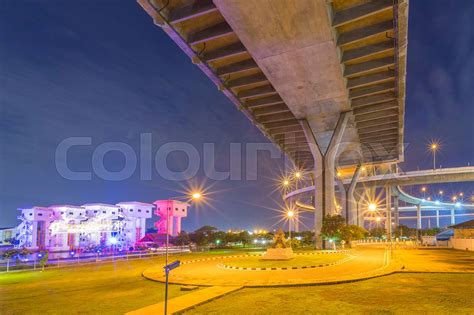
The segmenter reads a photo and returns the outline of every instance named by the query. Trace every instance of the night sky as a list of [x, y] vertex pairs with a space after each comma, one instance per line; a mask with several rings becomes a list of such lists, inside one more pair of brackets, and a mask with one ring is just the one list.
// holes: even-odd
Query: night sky
[[[191, 182], [176, 182], [162, 179], [155, 171], [151, 180], [140, 180], [139, 169], [130, 178], [122, 181], [106, 181], [94, 175], [90, 181], [72, 181], [62, 178], [55, 168], [55, 151], [58, 144], [67, 137], [92, 137], [92, 145], [71, 149], [68, 162], [74, 171], [92, 171], [91, 156], [97, 146], [106, 142], [124, 142], [139, 152], [140, 133], [152, 133], [154, 151], [165, 143], [173, 141], [188, 142], [202, 152], [203, 143], [216, 143], [216, 169], [224, 171], [229, 169], [229, 146], [231, 142], [243, 144], [268, 141], [189, 59], [134, 1], [52, 1], [3, 0], [0, 5], [0, 227], [16, 225], [17, 208], [35, 205], [76, 204], [95, 202], [113, 203], [132, 200], [150, 202], [182, 194], [183, 187], [201, 184], [210, 188], [209, 204], [193, 208], [189, 218], [184, 220], [183, 228], [190, 231], [204, 224], [216, 225], [220, 228], [272, 228], [278, 220], [272, 208], [277, 208], [280, 198], [274, 191], [274, 181], [283, 165], [282, 159], [271, 159], [268, 153], [259, 155], [258, 180], [220, 181], [204, 180], [202, 169]], [[407, 91], [405, 122], [406, 162], [401, 165], [404, 170], [432, 168], [431, 154], [427, 151], [427, 143], [432, 139], [439, 139], [443, 145], [438, 160], [442, 167], [464, 166], [474, 162], [474, 88], [474, 0], [443, 1], [411, 0], [410, 7]], [[433, 191], [441, 186], [447, 193], [463, 191], [469, 196], [474, 192], [473, 183], [430, 186]], [[120, 153], [111, 152], [105, 156], [105, 166], [110, 170], [121, 170], [125, 162]], [[186, 160], [181, 153], [170, 155], [168, 166], [177, 171], [186, 167]]]

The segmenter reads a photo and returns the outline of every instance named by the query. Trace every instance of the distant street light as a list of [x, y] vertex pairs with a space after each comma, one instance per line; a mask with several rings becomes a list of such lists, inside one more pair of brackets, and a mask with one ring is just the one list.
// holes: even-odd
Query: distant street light
[[377, 205], [375, 203], [371, 203], [368, 205], [368, 209], [371, 211], [376, 211], [377, 209]]
[[299, 172], [295, 172], [295, 177], [299, 179], [302, 175], [301, 172], [297, 171]]
[[435, 142], [432, 142], [430, 146], [430, 150], [432, 151], [433, 155], [433, 170], [436, 170], [436, 153], [439, 148], [439, 144]]
[[289, 233], [290, 249], [292, 246], [291, 238], [292, 222], [294, 218], [295, 212], [292, 210], [288, 210], [290, 211], [287, 211], [286, 215], [289, 219]]

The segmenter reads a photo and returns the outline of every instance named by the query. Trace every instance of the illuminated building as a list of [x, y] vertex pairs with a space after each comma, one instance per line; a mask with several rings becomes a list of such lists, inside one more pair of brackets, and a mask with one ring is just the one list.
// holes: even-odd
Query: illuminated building
[[156, 209], [155, 213], [160, 219], [155, 223], [155, 227], [159, 230], [157, 232], [160, 234], [165, 234], [167, 233], [172, 236], [177, 236], [181, 231], [181, 219], [187, 216], [187, 211], [189, 204], [180, 201], [172, 200], [158, 200], [154, 202]]
[[83, 249], [90, 249], [98, 246], [105, 247], [113, 247], [119, 249], [128, 249], [133, 246], [145, 235], [146, 225], [146, 220], [152, 217], [154, 205], [140, 202], [121, 202], [115, 205], [110, 204], [96, 203], [85, 204], [81, 206], [69, 205], [54, 205], [47, 207], [35, 207], [19, 209], [22, 214], [17, 218], [22, 221], [16, 229], [15, 237], [18, 241], [18, 247], [25, 247], [31, 249], [48, 249], [52, 251], [61, 251], [78, 248]]

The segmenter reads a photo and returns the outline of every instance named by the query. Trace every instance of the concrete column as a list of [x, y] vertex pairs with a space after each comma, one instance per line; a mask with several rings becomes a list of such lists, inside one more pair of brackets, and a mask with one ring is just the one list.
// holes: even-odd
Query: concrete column
[[340, 214], [344, 216], [346, 220], [346, 223], [348, 223], [347, 208], [347, 198], [346, 193], [347, 195], [346, 189], [341, 179], [337, 177], [336, 179], [337, 187], [338, 185], [339, 197], [339, 204], [341, 208], [341, 210]]
[[417, 206], [416, 204], [417, 210], [416, 214], [417, 218], [417, 228], [418, 230], [421, 229], [421, 206], [419, 203]]
[[350, 183], [346, 191], [346, 213], [347, 223], [351, 225], [358, 225], [357, 202], [354, 195], [355, 190], [360, 173], [361, 169], [361, 165], [358, 165], [355, 170]]
[[440, 227], [440, 223], [439, 210], [436, 210], [436, 227], [438, 228]]
[[398, 228], [399, 224], [399, 198], [398, 196], [394, 196], [393, 200], [394, 206], [394, 227]]
[[295, 232], [299, 232], [299, 217], [300, 213], [298, 212], [301, 212], [297, 209], [295, 210], [294, 221], [294, 230]]
[[316, 246], [318, 248], [325, 247], [319, 234], [321, 230], [323, 217], [328, 214], [332, 215], [335, 214], [335, 206], [334, 202], [335, 196], [335, 173], [334, 175], [336, 154], [344, 132], [348, 119], [348, 112], [343, 112], [340, 116], [326, 151], [318, 143], [316, 137], [311, 128], [307, 120], [299, 120], [302, 127], [315, 163], [314, 167], [315, 197], [315, 224]]
[[392, 236], [391, 211], [392, 204], [391, 206], [391, 187], [386, 185], [385, 189], [386, 207], [386, 216], [385, 225], [387, 236], [387, 240], [391, 241]]
[[451, 225], [454, 225], [455, 223], [455, 218], [454, 213], [455, 213], [454, 209], [451, 209]]

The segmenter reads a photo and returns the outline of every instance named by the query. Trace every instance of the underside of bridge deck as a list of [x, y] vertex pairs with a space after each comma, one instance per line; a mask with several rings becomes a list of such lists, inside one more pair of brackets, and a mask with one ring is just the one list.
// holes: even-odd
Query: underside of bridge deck
[[337, 166], [342, 167], [365, 163], [388, 163], [403, 160], [403, 126], [408, 5], [406, 0], [332, 0], [243, 1], [209, 0], [137, 0], [153, 18], [155, 24], [159, 25], [254, 124], [292, 159], [300, 169], [313, 169], [314, 160], [298, 120], [307, 120], [322, 151], [326, 151], [341, 112], [349, 112], [349, 119], [337, 156]]
[[403, 161], [403, 146], [408, 0], [266, 0], [244, 1], [214, 0], [137, 0], [154, 20], [216, 85], [266, 136], [290, 157], [298, 168], [312, 173], [317, 187], [315, 202], [318, 206], [315, 220], [317, 234], [324, 215], [334, 213], [334, 169], [353, 168], [362, 164], [388, 164]]

